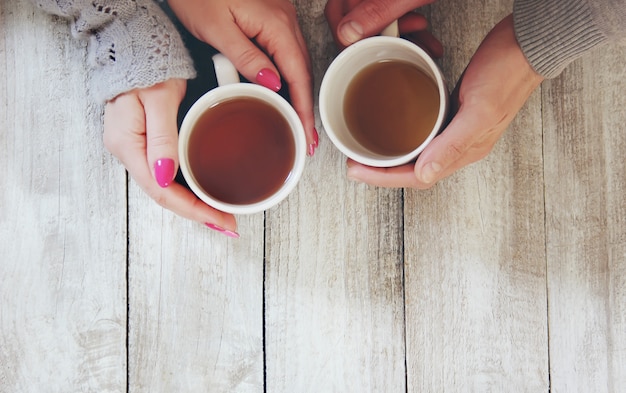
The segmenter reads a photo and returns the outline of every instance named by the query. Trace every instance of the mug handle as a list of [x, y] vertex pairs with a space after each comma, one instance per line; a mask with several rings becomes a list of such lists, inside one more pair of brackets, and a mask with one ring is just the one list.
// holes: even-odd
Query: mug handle
[[399, 33], [398, 22], [399, 21], [395, 20], [385, 28], [380, 34], [382, 36], [399, 37]]
[[219, 86], [238, 83], [240, 82], [239, 74], [235, 67], [229, 59], [221, 53], [216, 53], [212, 58], [214, 65], [215, 72], [217, 80]]

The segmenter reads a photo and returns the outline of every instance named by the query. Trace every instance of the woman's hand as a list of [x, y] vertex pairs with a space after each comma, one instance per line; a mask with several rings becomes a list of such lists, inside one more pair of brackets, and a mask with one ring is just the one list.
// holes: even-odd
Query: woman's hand
[[299, 26], [294, 6], [287, 0], [169, 0], [170, 6], [179, 19], [196, 38], [211, 45], [228, 58], [245, 78], [276, 91], [281, 88], [281, 76], [288, 86], [292, 104], [304, 125], [310, 156], [318, 145], [318, 137], [313, 110], [312, 82], [310, 58], [307, 47]]
[[104, 119], [104, 146], [119, 159], [142, 189], [161, 206], [181, 216], [204, 224], [231, 237], [240, 237], [236, 232], [236, 222], [234, 216], [213, 209], [197, 198], [191, 191], [174, 181], [178, 166], [178, 143], [177, 112], [186, 90], [186, 79], [172, 79], [148, 88], [136, 89], [118, 96], [106, 104]]
[[515, 38], [512, 16], [508, 16], [495, 26], [483, 41], [462, 76], [452, 96], [453, 102], [452, 109], [454, 116], [450, 124], [426, 148], [417, 159], [416, 163], [393, 168], [373, 168], [348, 161], [348, 177], [355, 180], [386, 187], [402, 187], [427, 188], [461, 168], [485, 157], [492, 149], [531, 94], [544, 79], [530, 67]]

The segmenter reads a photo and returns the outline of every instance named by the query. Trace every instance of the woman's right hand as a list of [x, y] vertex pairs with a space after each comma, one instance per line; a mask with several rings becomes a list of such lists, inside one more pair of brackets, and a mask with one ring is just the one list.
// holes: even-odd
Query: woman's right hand
[[318, 134], [315, 128], [311, 63], [306, 43], [299, 26], [295, 6], [288, 0], [168, 0], [169, 4], [180, 21], [198, 39], [211, 45], [228, 58], [245, 78], [276, 91], [280, 89], [282, 84], [281, 79], [288, 85], [291, 102], [302, 122], [305, 131], [308, 147], [308, 154], [312, 156], [318, 145]]
[[230, 237], [239, 237], [236, 231], [236, 221], [234, 216], [214, 209], [200, 200], [188, 189], [174, 181], [178, 166], [178, 141], [177, 112], [186, 90], [186, 79], [171, 79], [151, 87], [133, 90], [119, 95], [106, 103], [104, 119], [104, 146], [121, 161], [131, 176], [144, 191], [161, 206], [185, 218], [199, 222]]

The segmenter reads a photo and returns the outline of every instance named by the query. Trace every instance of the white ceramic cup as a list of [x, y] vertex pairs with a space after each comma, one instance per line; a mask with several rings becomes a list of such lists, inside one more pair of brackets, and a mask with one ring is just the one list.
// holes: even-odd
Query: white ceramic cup
[[[322, 80], [319, 96], [319, 108], [322, 124], [326, 133], [333, 143], [343, 154], [357, 162], [374, 167], [392, 167], [407, 163], [415, 159], [438, 133], [445, 124], [449, 106], [449, 93], [440, 69], [428, 54], [418, 46], [407, 40], [392, 36], [377, 36], [364, 39], [353, 44], [342, 51], [334, 60], [328, 68]], [[439, 112], [435, 123], [430, 133], [422, 144], [407, 154], [389, 156], [378, 154], [360, 144], [349, 132], [343, 110], [344, 106], [344, 100], [348, 87], [355, 76], [366, 67], [375, 63], [393, 60], [407, 62], [413, 64], [430, 77], [438, 87], [439, 95]]]
[[[303, 126], [297, 114], [293, 108], [283, 97], [267, 88], [251, 83], [242, 83], [239, 78], [239, 74], [231, 62], [223, 54], [217, 54], [212, 57], [219, 86], [207, 92], [195, 102], [184, 117], [179, 134], [179, 157], [181, 172], [191, 190], [203, 201], [209, 205], [221, 211], [233, 214], [252, 214], [261, 212], [276, 205], [288, 196], [298, 182], [302, 174], [305, 163], [307, 146]], [[199, 185], [190, 168], [188, 153], [189, 139], [196, 123], [204, 113], [217, 104], [228, 100], [243, 97], [259, 99], [272, 106], [282, 115], [289, 125], [295, 144], [295, 158], [290, 173], [282, 186], [275, 192], [262, 200], [249, 204], [234, 204], [225, 202], [214, 197], [208, 193]], [[246, 116], [245, 112], [240, 116]]]

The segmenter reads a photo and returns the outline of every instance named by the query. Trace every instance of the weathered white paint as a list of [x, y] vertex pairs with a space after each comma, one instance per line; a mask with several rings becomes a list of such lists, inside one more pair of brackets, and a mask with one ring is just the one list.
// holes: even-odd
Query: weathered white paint
[[57, 19], [37, 11], [30, 5], [4, 1], [0, 5], [0, 164], [2, 174], [0, 182], [0, 392], [120, 392], [126, 390], [126, 204], [124, 171], [102, 148], [100, 108], [90, 104], [85, 87], [85, 46], [70, 39], [68, 26]]
[[[325, 136], [318, 118], [321, 144], [294, 193], [282, 204], [264, 214], [238, 218], [241, 238], [235, 241], [162, 210], [142, 192], [101, 145], [101, 107], [90, 104], [85, 88], [85, 46], [71, 39], [65, 22], [36, 11], [28, 2], [1, 1], [0, 6], [0, 274], [0, 392], [431, 392], [505, 391], [618, 392], [626, 383], [626, 163], [624, 47], [606, 47], [571, 65], [558, 79], [545, 82], [524, 107], [487, 159], [466, 168], [427, 191], [379, 189], [350, 182], [345, 178], [345, 160]], [[436, 35], [444, 42], [447, 51], [440, 64], [452, 85], [486, 32], [509, 11], [512, 1], [490, 0], [479, 4], [458, 0], [446, 0], [425, 8]], [[323, 15], [324, 1], [295, 1], [312, 57], [316, 93], [323, 73], [336, 51]]]

